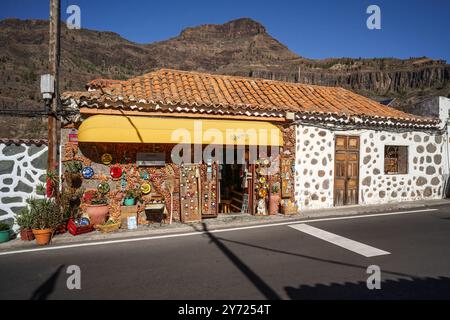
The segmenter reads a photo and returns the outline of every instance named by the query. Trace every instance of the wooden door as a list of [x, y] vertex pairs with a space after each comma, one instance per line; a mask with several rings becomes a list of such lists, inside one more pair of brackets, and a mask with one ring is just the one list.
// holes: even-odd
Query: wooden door
[[353, 136], [336, 136], [335, 151], [334, 202], [334, 206], [351, 205], [358, 204], [359, 178], [359, 137]]

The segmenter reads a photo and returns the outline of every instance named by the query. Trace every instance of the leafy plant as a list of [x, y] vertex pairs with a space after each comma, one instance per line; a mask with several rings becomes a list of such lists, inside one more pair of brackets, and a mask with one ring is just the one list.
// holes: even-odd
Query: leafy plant
[[23, 229], [31, 229], [33, 226], [34, 217], [28, 207], [26, 207], [22, 209], [18, 215], [16, 215], [16, 222], [22, 230]]
[[10, 225], [6, 223], [0, 223], [0, 231], [6, 231], [11, 229]]
[[132, 198], [136, 200], [138, 202], [142, 203], [143, 201], [142, 197], [142, 193], [140, 189], [141, 188], [135, 187], [134, 188], [130, 188], [125, 190], [125, 198], [129, 198], [128, 199]]
[[71, 160], [66, 162], [65, 163], [66, 172], [73, 173], [79, 173], [82, 169], [82, 162], [80, 161], [75, 160]]
[[32, 229], [46, 229], [50, 228], [52, 229], [57, 227], [63, 222], [63, 218], [62, 211], [59, 204], [53, 199], [49, 198], [40, 199], [32, 198], [28, 198], [27, 201], [29, 207], [29, 211], [33, 221], [32, 224]]
[[273, 194], [277, 194], [279, 192], [280, 188], [280, 187], [279, 183], [274, 183], [272, 186], [271, 191]]
[[107, 196], [97, 191], [98, 190], [90, 189], [92, 190], [88, 190], [84, 193], [83, 200], [84, 203], [92, 205], [107, 204], [108, 202]]
[[78, 218], [79, 214], [79, 206], [81, 203], [81, 199], [84, 193], [84, 188], [72, 188], [67, 186], [63, 190], [61, 194], [61, 204], [63, 212], [64, 220], [67, 221], [72, 218], [74, 219]]

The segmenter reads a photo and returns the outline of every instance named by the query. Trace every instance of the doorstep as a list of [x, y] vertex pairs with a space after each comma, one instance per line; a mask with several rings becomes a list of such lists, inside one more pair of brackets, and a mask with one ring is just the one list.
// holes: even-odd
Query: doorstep
[[[132, 230], [120, 229], [115, 232], [109, 233], [103, 233], [96, 231], [74, 236], [67, 232], [61, 235], [56, 235], [49, 246], [56, 246], [68, 244], [139, 237], [146, 236], [154, 236], [164, 234], [172, 234], [197, 231], [203, 231], [203, 222], [209, 230], [248, 226], [262, 224], [293, 221], [292, 222], [302, 221], [307, 222], [309, 219], [355, 215], [373, 214], [394, 211], [399, 211], [411, 209], [421, 209], [433, 206], [446, 205], [450, 204], [450, 199], [440, 199], [436, 200], [424, 200], [375, 205], [361, 205], [322, 209], [312, 209], [304, 210], [295, 215], [284, 215], [280, 214], [271, 216], [255, 216], [247, 214], [221, 214], [216, 218], [206, 219], [201, 222], [191, 223], [185, 223], [175, 222], [170, 225], [157, 223], [148, 225], [141, 225], [136, 229]], [[35, 248], [39, 246], [33, 241], [23, 241], [19, 238], [0, 244], [0, 252], [5, 251]]]

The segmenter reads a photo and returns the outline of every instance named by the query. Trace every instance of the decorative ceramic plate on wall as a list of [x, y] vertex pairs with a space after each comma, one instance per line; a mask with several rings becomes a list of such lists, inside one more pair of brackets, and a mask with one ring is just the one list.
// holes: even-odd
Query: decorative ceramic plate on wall
[[108, 165], [112, 162], [112, 158], [111, 154], [107, 153], [105, 153], [101, 156], [101, 160], [104, 165]]
[[91, 179], [94, 174], [94, 169], [93, 171], [92, 167], [84, 167], [81, 172], [83, 177], [86, 179]]
[[145, 184], [142, 184], [140, 188], [143, 194], [147, 194], [150, 193], [151, 189], [151, 185], [147, 183], [143, 183]]
[[109, 192], [110, 191], [110, 187], [108, 183], [104, 182], [100, 183], [97, 187], [97, 189], [100, 193], [105, 194]]
[[122, 175], [122, 170], [121, 168], [116, 166], [117, 167], [111, 167], [110, 172], [111, 177], [115, 179], [117, 179], [121, 177]]

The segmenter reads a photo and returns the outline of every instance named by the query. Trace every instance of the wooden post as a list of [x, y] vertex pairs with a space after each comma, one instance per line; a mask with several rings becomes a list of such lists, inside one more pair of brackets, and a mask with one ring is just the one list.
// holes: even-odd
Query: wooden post
[[51, 104], [50, 113], [48, 116], [48, 171], [56, 170], [59, 177], [58, 168], [58, 162], [57, 158], [58, 150], [58, 118], [57, 114], [59, 102], [59, 73], [60, 39], [60, 0], [50, 0], [50, 10], [49, 33], [49, 68], [50, 74], [54, 76], [55, 82], [55, 93]]

